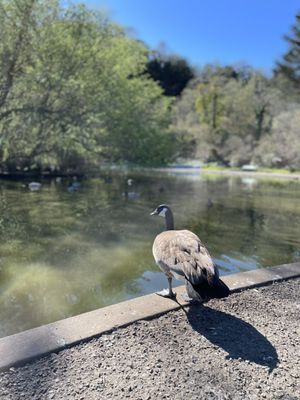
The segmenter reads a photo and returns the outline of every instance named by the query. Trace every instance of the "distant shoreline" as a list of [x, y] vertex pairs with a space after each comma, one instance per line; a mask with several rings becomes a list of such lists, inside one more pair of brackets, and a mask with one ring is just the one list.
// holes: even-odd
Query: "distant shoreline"
[[[126, 170], [129, 174], [134, 171], [145, 172], [147, 171], [172, 173], [193, 174], [193, 175], [202, 174], [208, 175], [209, 174], [241, 177], [266, 178], [281, 178], [295, 180], [300, 180], [300, 172], [285, 172], [259, 171], [246, 171], [230, 169], [221, 169], [205, 168], [198, 166], [183, 166], [179, 166], [153, 167], [154, 168], [144, 167], [127, 167]], [[0, 172], [0, 179], [7, 180], [24, 180], [36, 178], [43, 179], [54, 179], [58, 177], [66, 178], [71, 177], [76, 175], [79, 178], [87, 177], [92, 177], [100, 173], [111, 171], [123, 170], [124, 171], [122, 167], [106, 168], [101, 165], [97, 171], [95, 169], [88, 171], [71, 171], [58, 173], [58, 171], [52, 173], [48, 171], [40, 172], [14, 172], [10, 173], [6, 172]]]
[[197, 172], [200, 174], [206, 174], [206, 175], [210, 174], [231, 176], [246, 177], [251, 177], [255, 178], [264, 177], [283, 178], [295, 180], [300, 180], [300, 172], [277, 172], [267, 171], [269, 172], [261, 171], [247, 171], [228, 169], [219, 169], [205, 168], [189, 166], [185, 168], [181, 167], [175, 167], [171, 166], [171, 167], [154, 168], [151, 170], [155, 170], [159, 172], [183, 173], [188, 173], [190, 172], [196, 174]]
[[270, 172], [266, 172], [254, 171], [256, 172], [248, 171], [226, 170], [219, 170], [207, 169], [203, 168], [205, 169], [201, 169], [201, 173], [210, 174], [210, 173], [215, 174], [227, 175], [232, 176], [239, 176], [244, 177], [242, 176], [259, 177], [265, 177], [284, 178], [296, 180], [300, 180], [300, 173], [292, 173], [286, 172], [288, 173]]

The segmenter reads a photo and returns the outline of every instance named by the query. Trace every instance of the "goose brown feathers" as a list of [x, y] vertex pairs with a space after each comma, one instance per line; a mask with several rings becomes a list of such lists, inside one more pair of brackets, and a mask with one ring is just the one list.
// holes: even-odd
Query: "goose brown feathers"
[[187, 292], [190, 298], [201, 301], [214, 297], [226, 297], [229, 293], [229, 288], [220, 280], [218, 270], [213, 261], [208, 251], [202, 243], [198, 236], [189, 230], [180, 230], [168, 229], [168, 223], [174, 226], [173, 215], [170, 209], [167, 205], [160, 205], [151, 215], [160, 215], [166, 217], [166, 226], [167, 230], [157, 235], [153, 244], [153, 255], [155, 260], [158, 265], [167, 276], [169, 283], [169, 292], [157, 293], [166, 297], [173, 297], [172, 287], [171, 282], [173, 277], [185, 280]]

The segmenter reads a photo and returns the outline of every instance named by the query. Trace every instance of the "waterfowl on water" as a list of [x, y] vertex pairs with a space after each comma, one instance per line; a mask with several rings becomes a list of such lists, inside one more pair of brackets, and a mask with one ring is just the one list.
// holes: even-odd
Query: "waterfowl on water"
[[221, 298], [229, 295], [229, 289], [223, 281], [219, 277], [219, 273], [209, 253], [197, 235], [188, 230], [174, 230], [174, 221], [173, 214], [169, 206], [162, 204], [157, 207], [151, 214], [160, 216], [165, 218], [166, 230], [156, 236], [153, 245], [153, 255], [157, 264], [167, 276], [169, 288], [157, 293], [164, 297], [174, 298], [175, 294], [172, 290], [172, 278], [174, 277], [185, 281], [187, 293], [190, 300], [197, 300], [202, 302], [211, 298]]
[[32, 191], [37, 191], [41, 189], [42, 184], [38, 182], [32, 182], [28, 184], [28, 188]]

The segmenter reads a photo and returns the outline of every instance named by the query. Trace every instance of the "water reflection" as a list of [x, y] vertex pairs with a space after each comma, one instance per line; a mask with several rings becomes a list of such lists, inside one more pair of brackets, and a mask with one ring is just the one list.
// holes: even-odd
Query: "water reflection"
[[[240, 179], [216, 176], [177, 177], [160, 174], [114, 174], [110, 173], [88, 180], [83, 180], [65, 179], [42, 182], [41, 190], [31, 192], [23, 182], [0, 181], [0, 314], [1, 322], [0, 335], [4, 336], [25, 329], [161, 289], [167, 283], [152, 260], [151, 248], [154, 237], [163, 227], [163, 220], [149, 218], [149, 213], [158, 203], [170, 203], [175, 213], [176, 226], [191, 229], [199, 235], [212, 253], [223, 274], [300, 260], [300, 207], [299, 202], [300, 184], [296, 182], [258, 180], [250, 186]], [[71, 192], [67, 190], [75, 181], [78, 189]]]

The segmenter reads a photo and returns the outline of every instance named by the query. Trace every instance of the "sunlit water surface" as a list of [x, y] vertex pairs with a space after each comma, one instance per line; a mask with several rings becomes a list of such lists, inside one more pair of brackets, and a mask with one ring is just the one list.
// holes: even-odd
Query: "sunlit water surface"
[[195, 174], [181, 176], [152, 173], [133, 173], [103, 174], [96, 178], [81, 180], [79, 187], [70, 186], [72, 181], [67, 179], [60, 181], [42, 181], [41, 190], [31, 192], [24, 182], [0, 181], [0, 337], [37, 326], [161, 289], [166, 286], [166, 279], [154, 263], [151, 251], [153, 239], [164, 227], [163, 219], [148, 215], [160, 203], [169, 203], [174, 210], [176, 227], [190, 229], [199, 235], [210, 251], [222, 275], [278, 264], [300, 261], [300, 182], [285, 180], [256, 180], [252, 178], [236, 178]]

